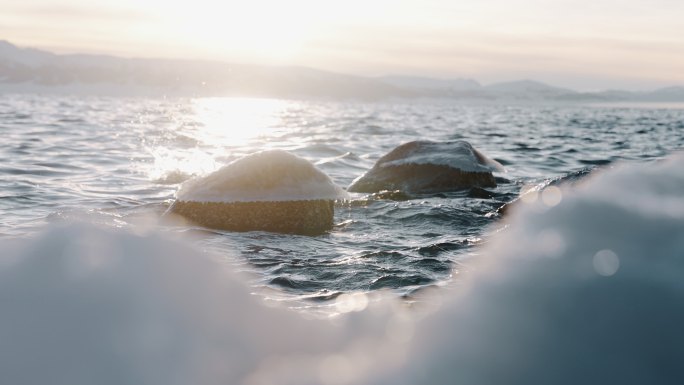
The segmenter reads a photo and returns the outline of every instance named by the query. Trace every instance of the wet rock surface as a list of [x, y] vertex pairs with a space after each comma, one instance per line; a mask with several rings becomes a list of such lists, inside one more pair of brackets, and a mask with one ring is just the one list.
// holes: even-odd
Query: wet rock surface
[[398, 190], [410, 193], [429, 193], [467, 189], [474, 187], [496, 187], [496, 181], [491, 171], [503, 169], [501, 165], [485, 156], [465, 141], [440, 142], [422, 141], [413, 141], [401, 145], [379, 159], [372, 169], [357, 179], [348, 187], [349, 192], [373, 193], [385, 190]]

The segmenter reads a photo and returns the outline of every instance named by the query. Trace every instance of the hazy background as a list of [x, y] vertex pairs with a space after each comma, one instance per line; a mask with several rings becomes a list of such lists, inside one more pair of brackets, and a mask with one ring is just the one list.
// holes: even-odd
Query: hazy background
[[181, 2], [120, 0], [65, 0], [58, 2], [47, 0], [2, 0], [0, 19], [0, 38], [21, 46], [28, 46], [60, 53], [93, 53], [125, 56], [222, 60], [245, 63], [306, 66], [325, 70], [365, 76], [399, 74], [449, 78], [473, 78], [483, 83], [529, 78], [582, 91], [609, 89], [650, 90], [684, 83], [684, 24], [680, 18], [684, 13], [684, 2], [674, 0], [634, 1], [597, 0], [581, 2], [562, 0], [485, 0], [466, 2], [439, 0], [391, 0], [330, 2], [307, 0], [273, 1], [265, 0], [216, 2], [207, 0]]
[[[0, 0], [0, 309], [0, 372], [3, 384], [304, 385], [463, 384], [684, 384], [684, 306], [684, 167], [684, 121], [684, 5], [679, 1], [502, 1], [268, 1]], [[283, 149], [310, 161], [340, 186], [347, 186], [397, 145], [422, 138], [443, 144], [462, 139], [507, 168], [496, 176], [498, 187], [412, 196], [402, 193], [360, 195], [336, 205], [333, 231], [318, 238], [254, 232], [206, 231], [189, 223], [168, 223], [165, 215], [182, 182], [207, 174], [248, 154], [267, 149]], [[262, 305], [291, 307], [309, 318], [336, 316], [330, 324]], [[248, 273], [244, 286], [231, 270]], [[496, 211], [510, 201], [503, 221]], [[86, 224], [64, 226], [75, 219]]]

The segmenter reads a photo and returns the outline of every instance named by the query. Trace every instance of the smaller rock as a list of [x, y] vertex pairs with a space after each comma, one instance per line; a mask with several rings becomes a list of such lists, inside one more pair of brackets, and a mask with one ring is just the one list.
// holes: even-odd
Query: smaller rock
[[430, 193], [468, 189], [474, 187], [496, 187], [496, 181], [491, 171], [503, 171], [503, 166], [497, 162], [485, 156], [465, 141], [436, 142], [428, 141], [413, 141], [401, 145], [379, 159], [370, 171], [357, 179], [348, 187], [349, 192], [373, 193], [385, 190], [398, 190], [408, 193]]

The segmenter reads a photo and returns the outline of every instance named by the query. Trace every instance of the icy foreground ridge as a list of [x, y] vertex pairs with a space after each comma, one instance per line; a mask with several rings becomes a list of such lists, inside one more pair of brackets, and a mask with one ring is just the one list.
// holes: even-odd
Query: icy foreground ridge
[[413, 141], [400, 145], [379, 159], [370, 171], [353, 181], [347, 190], [354, 192], [372, 193], [384, 190], [399, 190], [411, 193], [424, 193], [466, 189], [472, 187], [495, 187], [496, 183], [492, 171], [503, 171], [503, 166], [497, 162], [485, 156], [465, 141], [436, 142], [428, 141]]
[[344, 199], [345, 191], [338, 186], [324, 173], [307, 160], [282, 150], [269, 150], [252, 154], [239, 159], [206, 176], [193, 179], [183, 184], [176, 195], [177, 199], [182, 201], [205, 202], [242, 202], [320, 200], [329, 200]]
[[[372, 339], [384, 329], [372, 327], [372, 317], [365, 313], [355, 320], [344, 317], [334, 324], [323, 320], [305, 319], [293, 311], [265, 306], [263, 298], [251, 294], [242, 277], [227, 270], [227, 266], [174, 240], [157, 235], [135, 235], [119, 229], [99, 228], [91, 224], [78, 224], [50, 229], [35, 239], [12, 242], [0, 238], [0, 302], [3, 312], [0, 322], [0, 369], [3, 384], [102, 385], [138, 384], [142, 385], [321, 384], [320, 369], [330, 366], [326, 360], [331, 351], [344, 349], [356, 339]], [[380, 349], [383, 343], [371, 343]]]
[[[682, 384], [684, 355], [684, 305], [684, 155], [663, 162], [599, 172], [571, 190], [560, 188], [560, 199], [521, 202], [511, 213], [509, 226], [478, 252], [480, 263], [470, 267], [454, 290], [441, 290], [441, 307], [428, 317], [413, 321], [391, 309], [382, 317], [366, 309], [338, 322], [308, 320], [284, 309], [268, 308], [221, 265], [180, 243], [155, 235], [133, 235], [118, 229], [107, 230], [80, 225], [51, 229], [40, 237], [12, 242], [0, 238], [0, 306], [0, 371], [3, 383], [71, 385], [102, 384], [246, 384], [312, 385], [451, 384], [525, 385], [534, 384]], [[339, 309], [362, 309], [355, 301]]]
[[480, 252], [480, 265], [468, 274], [457, 297], [450, 299], [439, 312], [419, 325], [409, 348], [408, 366], [369, 382], [375, 384], [546, 384], [684, 384], [684, 334], [681, 329], [684, 319], [684, 158], [681, 154], [666, 161], [596, 173], [574, 190], [561, 189], [560, 201], [539, 199], [533, 203], [523, 203], [513, 210], [509, 227]]

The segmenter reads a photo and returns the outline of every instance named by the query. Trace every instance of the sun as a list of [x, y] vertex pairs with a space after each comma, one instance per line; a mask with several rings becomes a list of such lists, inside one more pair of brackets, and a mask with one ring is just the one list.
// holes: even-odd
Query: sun
[[187, 1], [173, 6], [173, 2], [163, 5], [165, 29], [173, 35], [173, 40], [181, 46], [192, 47], [194, 51], [228, 59], [239, 59], [274, 64], [289, 59], [303, 47], [309, 39], [314, 38], [321, 26], [321, 5], [309, 0], [298, 0], [285, 2], [260, 0], [252, 1], [236, 1], [216, 2], [212, 0], [194, 0], [189, 7]]

